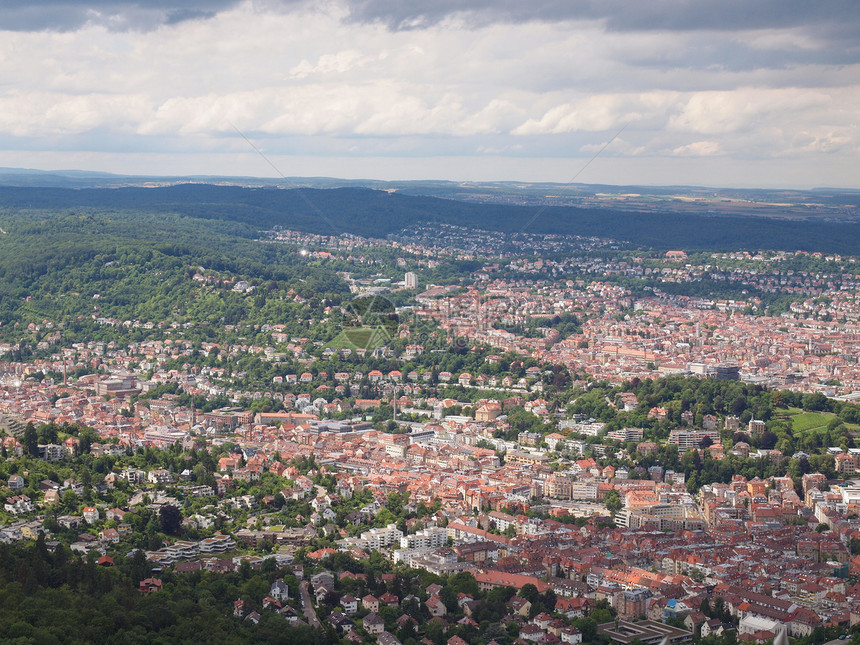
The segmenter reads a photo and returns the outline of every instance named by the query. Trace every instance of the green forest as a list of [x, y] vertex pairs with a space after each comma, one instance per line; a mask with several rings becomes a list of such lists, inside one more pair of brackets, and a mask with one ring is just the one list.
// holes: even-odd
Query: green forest
[[0, 628], [0, 641], [9, 644], [52, 644], [117, 643], [129, 644], [184, 643], [217, 643], [221, 644], [258, 642], [296, 644], [327, 642], [325, 634], [307, 626], [288, 627], [283, 618], [270, 612], [264, 613], [258, 626], [233, 618], [231, 611], [232, 600], [242, 596], [263, 597], [276, 577], [273, 560], [262, 570], [253, 573], [247, 566], [234, 574], [218, 575], [199, 572], [184, 576], [171, 573], [162, 575], [163, 590], [149, 595], [140, 594], [138, 583], [150, 575], [151, 569], [140, 550], [130, 557], [119, 558], [116, 567], [98, 566], [94, 557], [80, 558], [63, 545], [52, 545], [52, 551], [41, 537], [37, 542], [21, 546], [0, 545], [0, 611], [4, 619]]
[[118, 212], [135, 211], [244, 226], [244, 234], [277, 226], [327, 235], [347, 233], [380, 238], [415, 224], [445, 223], [507, 233], [522, 232], [527, 221], [529, 233], [582, 235], [625, 240], [635, 245], [655, 248], [720, 249], [758, 248], [849, 253], [856, 251], [860, 225], [847, 223], [791, 221], [770, 219], [631, 212], [567, 207], [530, 207], [482, 204], [356, 188], [321, 189], [284, 189], [187, 184], [160, 188], [137, 188], [85, 189], [0, 187], [0, 208], [19, 210], [102, 210]]
[[[769, 389], [736, 381], [674, 376], [655, 380], [635, 379], [615, 387], [600, 383], [588, 391], [576, 394], [567, 409], [572, 413], [585, 415], [606, 422], [608, 431], [630, 426], [644, 428], [644, 439], [661, 443], [659, 451], [647, 456], [637, 456], [635, 462], [644, 478], [646, 468], [656, 465], [686, 473], [688, 490], [694, 492], [703, 484], [731, 481], [732, 474], [742, 474], [748, 478], [790, 475], [799, 490], [802, 474], [819, 471], [829, 478], [836, 477], [834, 457], [824, 453], [827, 447], [836, 446], [845, 450], [860, 445], [860, 408], [853, 404], [836, 401], [821, 394], [802, 394], [797, 392]], [[680, 456], [676, 447], [665, 444], [671, 429], [687, 426], [701, 428], [705, 415], [737, 417], [740, 427], [737, 431], [722, 429], [720, 438], [727, 453], [724, 460], [711, 459], [709, 451], [689, 451]], [[742, 441], [756, 449], [780, 451], [782, 458], [775, 460], [738, 457], [728, 452], [733, 445]], [[636, 394], [639, 407], [626, 413], [611, 404], [622, 391]], [[759, 434], [747, 433], [747, 424], [751, 419], [764, 420], [766, 430]], [[669, 416], [659, 419], [648, 415], [655, 406], [666, 408]], [[636, 445], [634, 441], [626, 446], [634, 455]], [[689, 422], [684, 420], [684, 413], [693, 414]]]
[[[347, 292], [346, 286], [331, 269], [310, 266], [290, 247], [253, 241], [257, 231], [245, 223], [209, 221], [173, 214], [158, 214], [136, 210], [65, 210], [61, 212], [0, 210], [0, 305], [0, 337], [16, 338], [22, 325], [48, 323], [68, 325], [64, 335], [68, 340], [101, 340], [95, 319], [166, 321], [199, 326], [202, 339], [215, 333], [208, 326], [306, 321], [314, 317], [316, 306], [339, 302]], [[203, 282], [192, 280], [200, 270], [221, 277]], [[233, 288], [236, 275], [246, 280], [250, 289], [238, 291]], [[132, 331], [126, 340], [137, 340]]]

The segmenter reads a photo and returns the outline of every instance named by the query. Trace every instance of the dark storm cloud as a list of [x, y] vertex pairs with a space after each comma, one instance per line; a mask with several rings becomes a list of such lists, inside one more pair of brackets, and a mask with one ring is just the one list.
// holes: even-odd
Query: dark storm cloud
[[194, 9], [183, 8], [171, 10], [166, 13], [165, 24], [177, 24], [188, 20], [207, 19], [214, 17], [217, 12]]
[[[477, 0], [465, 3], [460, 0], [424, 0], [420, 2], [404, 2], [400, 0], [350, 0], [351, 21], [380, 23], [395, 31], [426, 28], [455, 15], [469, 26], [478, 28], [497, 23], [515, 24], [536, 21], [551, 23], [569, 20], [594, 20], [609, 32], [720, 32], [726, 39], [705, 65], [736, 69], [814, 64], [848, 64], [860, 61], [860, 2], [853, 0], [713, 0]], [[793, 29], [815, 42], [811, 47], [800, 47], [789, 44], [772, 48], [770, 52], [755, 51], [741, 42], [730, 42], [733, 33], [765, 29]]]
[[[854, 0], [652, 0], [448, 0], [344, 0], [350, 8], [351, 20], [358, 22], [379, 22], [394, 30], [421, 28], [436, 24], [454, 14], [464, 17], [474, 27], [500, 22], [555, 21], [574, 19], [599, 20], [611, 31], [668, 30], [672, 31], [715, 30], [735, 31], [747, 29], [800, 27], [814, 31], [821, 30], [845, 42], [860, 41], [860, 2]], [[154, 23], [173, 23], [188, 19], [206, 18], [239, 4], [240, 0], [3, 0], [0, 4], [0, 29], [29, 31], [42, 30], [72, 30], [90, 21], [102, 19], [131, 28], [148, 28]], [[259, 0], [254, 4], [265, 9], [290, 9], [303, 0]]]
[[474, 23], [483, 24], [496, 22], [553, 21], [572, 19], [591, 19], [604, 21], [608, 29], [616, 31], [665, 30], [737, 30], [753, 28], [798, 27], [825, 25], [847, 27], [856, 34], [860, 15], [860, 4], [853, 0], [822, 0], [818, 2], [803, 0], [650, 0], [552, 0], [473, 0], [467, 3], [457, 0], [424, 0], [420, 2], [404, 2], [400, 0], [351, 0], [353, 19], [367, 21], [381, 21], [395, 30], [434, 24], [455, 13], [464, 15]]
[[[853, 0], [649, 0], [410, 0], [343, 0], [349, 9], [349, 22], [382, 24], [392, 31], [427, 28], [455, 15], [469, 27], [477, 28], [499, 23], [513, 24], [537, 21], [551, 23], [569, 20], [594, 20], [609, 32], [716, 32], [728, 36], [709, 57], [707, 48], [695, 54], [704, 66], [723, 66], [728, 69], [773, 68], [807, 64], [848, 64], [860, 61], [860, 2]], [[1, 0], [0, 5], [0, 29], [19, 31], [72, 31], [86, 24], [101, 24], [114, 31], [144, 31], [189, 20], [208, 19], [239, 4], [241, 0]], [[744, 42], [731, 42], [732, 34], [757, 29], [795, 29], [813, 42], [813, 46], [801, 47], [787, 43], [781, 46], [750, 49]], [[300, 5], [313, 6], [313, 0], [254, 0], [256, 10], [288, 11]], [[693, 68], [698, 65], [689, 58], [691, 51], [679, 51]]]
[[174, 24], [188, 20], [212, 17], [219, 11], [238, 4], [238, 0], [142, 0], [138, 1], [94, 0], [4, 0], [0, 5], [0, 29], [14, 31], [72, 31], [88, 23], [103, 24], [114, 30], [145, 30], [154, 28], [161, 24]]

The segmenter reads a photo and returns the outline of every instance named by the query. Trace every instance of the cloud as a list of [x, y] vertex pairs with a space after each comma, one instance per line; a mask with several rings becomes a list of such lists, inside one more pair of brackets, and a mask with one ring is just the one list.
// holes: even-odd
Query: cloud
[[461, 95], [451, 92], [438, 96], [407, 85], [381, 81], [355, 86], [326, 83], [266, 88], [249, 92], [170, 98], [143, 118], [137, 129], [140, 135], [203, 135], [213, 133], [232, 133], [234, 127], [253, 136], [314, 136], [361, 137], [464, 136], [503, 131], [521, 111], [506, 101], [494, 101], [479, 109], [467, 108]]
[[616, 130], [626, 125], [638, 124], [662, 127], [679, 98], [679, 93], [675, 92], [656, 91], [642, 94], [598, 94], [555, 105], [538, 117], [532, 117], [512, 130], [512, 134], [520, 136], [559, 134], [581, 131], [591, 131], [598, 132]]
[[[822, 0], [812, 3], [802, 0], [654, 0], [647, 2], [624, 0], [580, 0], [576, 2], [553, 0], [468, 0], [424, 0], [420, 2], [404, 2], [400, 0], [343, 0], [344, 17], [353, 22], [378, 22], [393, 30], [413, 30], [424, 29], [448, 21], [458, 21], [470, 28], [479, 28], [494, 24], [520, 24], [529, 22], [596, 21], [612, 32], [656, 31], [660, 32], [723, 31], [735, 32], [768, 29], [803, 29], [821, 42], [841, 42], [857, 53], [860, 46], [860, 4], [852, 0]], [[86, 24], [101, 24], [128, 29], [148, 29], [161, 24], [175, 24], [184, 20], [208, 18], [241, 5], [243, 0], [5, 0], [0, 7], [0, 26], [9, 31], [74, 30]], [[316, 5], [312, 0], [257, 0], [252, 4], [258, 11], [275, 12]]]
[[216, 15], [216, 11], [188, 8], [171, 9], [165, 13], [165, 17], [164, 24], [172, 25], [191, 20], [208, 19], [212, 18]]
[[[654, 0], [647, 2], [624, 0], [582, 0], [575, 2], [560, 2], [556, 0], [471, 0], [466, 3], [455, 0], [425, 0], [421, 2], [402, 2], [398, 0], [349, 0], [350, 20], [383, 24], [393, 31], [426, 29], [435, 25], [451, 23], [474, 29], [500, 24], [591, 22], [597, 24], [607, 33], [626, 33], [695, 34], [698, 44], [695, 59], [708, 58], [708, 64], [716, 64], [731, 68], [747, 68], [763, 64], [772, 67], [802, 63], [828, 62], [845, 64], [860, 61], [860, 4], [854, 0], [825, 0], [813, 3], [802, 0]], [[726, 34], [738, 34], [730, 46], [725, 48]], [[716, 49], [699, 40], [703, 38], [720, 43]]]
[[353, 49], [340, 51], [334, 54], [321, 55], [315, 65], [304, 59], [290, 71], [291, 78], [302, 79], [310, 76], [333, 75], [342, 74], [367, 65], [372, 61], [371, 57], [364, 56], [361, 52]]
[[733, 91], [709, 92], [698, 92], [688, 99], [679, 113], [670, 119], [668, 127], [672, 129], [703, 134], [719, 134], [732, 133], [766, 125], [774, 125], [776, 120], [784, 122], [791, 117], [812, 111], [820, 112], [832, 102], [832, 96], [824, 92], [793, 88], [778, 89], [745, 88]]
[[818, 133], [806, 131], [802, 131], [795, 134], [793, 139], [794, 151], [808, 153], [820, 154], [821, 153], [836, 153], [853, 144], [856, 152], [857, 146], [852, 137], [830, 131], [825, 131]]
[[79, 134], [95, 130], [125, 132], [133, 130], [140, 119], [145, 118], [151, 109], [145, 96], [139, 95], [118, 95], [106, 93], [81, 95], [62, 95], [46, 92], [15, 92], [0, 96], [0, 132], [17, 137], [53, 137]]
[[712, 156], [720, 153], [720, 144], [715, 141], [697, 141], [692, 143], [677, 147], [671, 152], [675, 155], [680, 156]]
[[643, 145], [636, 145], [619, 135], [613, 139], [609, 139], [581, 146], [580, 150], [585, 153], [590, 153], [594, 155], [621, 155], [630, 157], [643, 155], [653, 152]]
[[0, 27], [7, 31], [73, 31], [88, 25], [101, 25], [116, 31], [153, 29], [162, 24], [176, 24], [189, 20], [211, 18], [219, 11], [236, 6], [239, 0], [5, 0], [0, 6]]
[[841, 32], [846, 39], [852, 31], [856, 36], [860, 20], [860, 6], [852, 0], [824, 0], [814, 3], [797, 0], [759, 0], [753, 3], [746, 0], [654, 0], [647, 2], [624, 0], [583, 0], [576, 2], [560, 2], [556, 0], [472, 0], [466, 3], [455, 0], [425, 0], [419, 3], [403, 2], [399, 0], [353, 0], [350, 4], [353, 20], [381, 21], [393, 29], [409, 29], [422, 28], [456, 17], [476, 27], [499, 22], [519, 23], [533, 21], [600, 20], [612, 31], [685, 31], [712, 30], [735, 31], [778, 27], [819, 26], [833, 33]]
[[[827, 156], [830, 166], [809, 162], [818, 171], [857, 168], [860, 130], [855, 121], [860, 89], [852, 4], [831, 12], [826, 1], [807, 25], [781, 13], [768, 22], [756, 2], [745, 8], [731, 0], [719, 4], [739, 12], [729, 17], [713, 15], [711, 2], [517, 2], [480, 0], [467, 4], [429, 0], [423, 4], [375, 0], [269, 0], [109, 1], [38, 0], [0, 4], [0, 24], [7, 29], [0, 39], [0, 149], [124, 151], [130, 158], [142, 154], [228, 155], [259, 161], [233, 125], [268, 154], [281, 155], [289, 175], [289, 158], [372, 159], [387, 173], [398, 166], [377, 161], [384, 158], [425, 160], [428, 169], [469, 168], [469, 163], [437, 165], [431, 159], [471, 158], [475, 172], [485, 177], [493, 167], [512, 179], [537, 173], [537, 159], [554, 160], [567, 179], [626, 125], [588, 173], [607, 166], [622, 169], [624, 160], [651, 160], [642, 176], [657, 177], [660, 169], [694, 168], [695, 164], [765, 160], [780, 166]], [[19, 31], [6, 19], [17, 14]], [[636, 179], [618, 176], [620, 184]]]

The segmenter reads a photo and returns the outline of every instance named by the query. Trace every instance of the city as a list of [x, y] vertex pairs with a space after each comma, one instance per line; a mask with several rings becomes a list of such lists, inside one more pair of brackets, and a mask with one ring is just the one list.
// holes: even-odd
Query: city
[[[341, 273], [354, 295], [353, 305], [328, 306], [310, 330], [331, 329], [329, 342], [292, 336], [284, 323], [223, 328], [237, 343], [191, 340], [196, 324], [185, 319], [123, 320], [92, 313], [93, 326], [114, 330], [116, 341], [67, 342], [61, 325], [33, 322], [1, 347], [9, 359], [33, 342], [31, 359], [3, 361], [0, 409], [7, 490], [0, 539], [9, 545], [37, 540], [49, 550], [68, 548], [107, 568], [123, 557], [137, 563], [141, 594], [159, 593], [166, 581], [197, 572], [267, 571], [272, 593], [232, 598], [231, 618], [256, 624], [269, 612], [336, 638], [393, 642], [434, 634], [429, 618], [450, 643], [495, 635], [539, 642], [726, 639], [758, 642], [847, 630], [860, 620], [860, 589], [851, 580], [860, 570], [860, 482], [850, 479], [860, 469], [857, 343], [856, 258], [838, 256], [813, 258], [831, 271], [780, 269], [809, 259], [805, 253], [709, 254], [702, 266], [679, 250], [629, 259], [614, 241], [563, 239], [558, 244], [606, 256], [553, 260], [559, 248], [525, 240], [515, 253], [481, 252], [481, 232], [459, 234], [461, 250], [427, 242], [338, 238], [279, 231], [273, 239], [309, 263], [354, 267]], [[669, 284], [694, 286], [707, 271], [739, 283], [738, 287], [792, 298], [778, 315], [763, 297], [713, 298], [664, 292]], [[185, 276], [196, 287], [256, 298], [254, 281], [200, 267]], [[423, 275], [453, 259], [478, 266], [441, 284], [423, 284]], [[502, 603], [491, 610], [491, 590], [504, 590]], [[407, 590], [404, 571], [424, 571]], [[762, 267], [744, 272], [729, 268], [740, 262]], [[151, 340], [122, 340], [131, 332], [148, 334]], [[637, 278], [642, 284], [624, 286], [613, 278]], [[471, 590], [452, 596], [452, 581]]]
[[214, 0], [6, 0], [0, 6], [0, 643], [12, 645], [860, 645], [860, 82], [860, 2], [783, 0], [528, 0]]

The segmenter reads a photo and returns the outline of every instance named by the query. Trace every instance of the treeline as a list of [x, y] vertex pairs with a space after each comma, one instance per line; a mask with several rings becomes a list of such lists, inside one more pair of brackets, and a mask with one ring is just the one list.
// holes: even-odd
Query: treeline
[[[672, 376], [658, 379], [634, 379], [615, 387], [600, 385], [578, 395], [568, 408], [569, 412], [586, 415], [607, 423], [609, 431], [627, 426], [645, 428], [645, 439], [656, 441], [665, 440], [672, 429], [682, 426], [702, 427], [705, 415], [713, 415], [721, 419], [727, 416], [739, 417], [740, 432], [722, 430], [724, 446], [744, 440], [757, 448], [778, 449], [788, 456], [798, 450], [813, 452], [831, 446], [852, 447], [856, 441], [849, 425], [860, 424], [860, 406], [827, 398], [822, 394], [775, 390], [738, 381]], [[821, 428], [794, 433], [788, 408], [796, 408], [809, 412], [823, 412], [833, 414]], [[622, 391], [636, 394], [638, 405], [635, 410], [623, 412], [616, 398]], [[747, 424], [752, 418], [766, 422], [766, 431], [753, 437], [746, 433]], [[662, 418], [648, 415], [654, 407], [665, 408], [667, 415]]]
[[187, 184], [160, 188], [71, 189], [57, 188], [18, 188], [0, 187], [0, 207], [56, 210], [86, 208], [148, 211], [161, 214], [177, 214], [189, 218], [246, 225], [258, 230], [280, 226], [297, 230], [325, 234], [351, 233], [371, 237], [383, 237], [411, 225], [446, 223], [508, 233], [520, 232], [524, 221], [530, 221], [528, 232], [536, 234], [567, 234], [621, 239], [653, 248], [730, 249], [756, 248], [854, 253], [860, 236], [860, 225], [848, 223], [793, 221], [753, 217], [702, 216], [672, 213], [630, 213], [614, 210], [565, 207], [542, 208], [481, 204], [355, 188], [290, 190]]
[[232, 602], [238, 598], [263, 598], [277, 575], [272, 563], [256, 573], [247, 567], [234, 574], [218, 575], [198, 572], [190, 575], [162, 574], [163, 590], [150, 595], [140, 594], [138, 584], [152, 572], [140, 550], [131, 557], [116, 557], [116, 566], [98, 566], [93, 556], [81, 557], [60, 544], [50, 549], [41, 536], [38, 541], [12, 546], [0, 544], [0, 641], [10, 644], [149, 644], [173, 642], [239, 644], [250, 642], [296, 644], [330, 642], [326, 634], [305, 626], [291, 627], [282, 617], [264, 611], [258, 625], [232, 617]]
[[[297, 579], [278, 570], [272, 558], [255, 570], [245, 563], [235, 573], [217, 574], [199, 571], [182, 575], [169, 571], [154, 573], [140, 550], [127, 557], [115, 555], [113, 564], [98, 564], [95, 555], [81, 556], [62, 544], [47, 543], [42, 536], [37, 541], [0, 546], [0, 641], [13, 644], [156, 643], [291, 643], [330, 644], [343, 642], [326, 620], [346, 592], [358, 596], [391, 592], [404, 600], [399, 608], [383, 606], [379, 611], [387, 629], [408, 645], [423, 637], [439, 645], [456, 635], [470, 643], [494, 641], [512, 643], [518, 635], [518, 624], [504, 620], [510, 615], [509, 601], [517, 592], [503, 586], [484, 593], [469, 572], [443, 577], [386, 562], [377, 552], [360, 562], [340, 552], [317, 564], [305, 560], [303, 547], [296, 556], [305, 566], [305, 576], [319, 570], [319, 565], [336, 574], [342, 570], [364, 575], [364, 579], [336, 579], [336, 590], [323, 597], [316, 610], [324, 626], [317, 630], [304, 624], [290, 625], [284, 618], [260, 606], [274, 580], [281, 578], [289, 585], [291, 598], [298, 598]], [[589, 616], [573, 621], [588, 642], [605, 642], [597, 635], [597, 625], [612, 620], [614, 613], [605, 601], [600, 601]], [[555, 609], [556, 596], [551, 590], [541, 594], [533, 585], [525, 585], [517, 595], [530, 602], [529, 617]], [[428, 596], [426, 589], [431, 583], [440, 585], [439, 595], [453, 624], [432, 620], [423, 602]], [[259, 610], [259, 625], [233, 615], [233, 602], [243, 599], [246, 611]], [[162, 582], [162, 590], [146, 595], [139, 592], [139, 582], [155, 574]], [[457, 621], [465, 615], [458, 598], [464, 593], [476, 601], [469, 621]], [[380, 574], [394, 572], [393, 579], [384, 583]], [[403, 613], [414, 620], [398, 620]]]
[[[18, 340], [21, 330], [14, 325], [48, 321], [66, 328], [66, 340], [118, 339], [135, 333], [130, 330], [97, 331], [93, 317], [149, 322], [173, 322], [215, 326], [208, 334], [217, 337], [226, 325], [305, 321], [317, 315], [313, 308], [339, 302], [348, 292], [346, 285], [330, 268], [309, 266], [294, 250], [284, 245], [264, 244], [248, 239], [252, 230], [244, 225], [132, 210], [73, 212], [57, 214], [38, 211], [0, 212], [0, 227], [7, 233], [0, 236], [0, 335]], [[216, 279], [201, 283], [192, 279], [201, 266]], [[248, 293], [232, 291], [233, 284], [242, 278], [254, 289]], [[206, 329], [201, 329], [201, 338], [206, 340]]]

